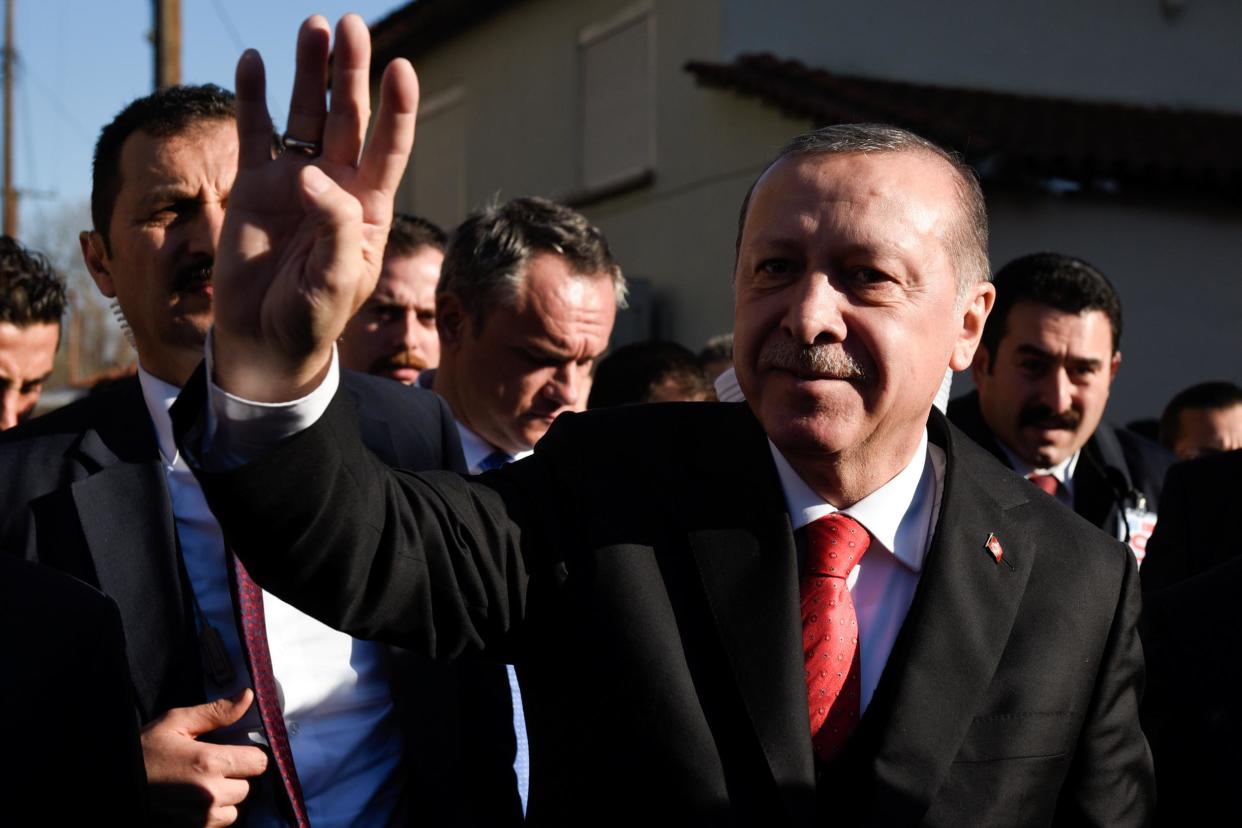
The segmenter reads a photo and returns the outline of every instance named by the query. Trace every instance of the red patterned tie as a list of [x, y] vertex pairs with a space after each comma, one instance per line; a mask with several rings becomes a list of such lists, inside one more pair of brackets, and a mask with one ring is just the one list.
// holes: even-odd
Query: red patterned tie
[[1054, 475], [1048, 474], [1033, 473], [1026, 478], [1050, 495], [1056, 497], [1058, 493], [1059, 482]]
[[284, 719], [280, 706], [267, 638], [262, 590], [248, 574], [240, 560], [230, 552], [229, 556], [233, 563], [237, 595], [235, 603], [260, 718], [298, 828], [306, 828], [310, 825], [304, 799], [294, 764]]
[[806, 527], [806, 564], [801, 586], [801, 609], [812, 744], [818, 757], [826, 763], [838, 756], [859, 720], [861, 688], [857, 619], [846, 581], [851, 570], [860, 562], [870, 543], [870, 535], [856, 520], [840, 512], [817, 519]]

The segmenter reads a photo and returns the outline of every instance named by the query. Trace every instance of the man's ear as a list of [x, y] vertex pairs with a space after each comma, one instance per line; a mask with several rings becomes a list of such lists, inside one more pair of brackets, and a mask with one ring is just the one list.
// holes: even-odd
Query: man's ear
[[1122, 359], [1122, 353], [1119, 351], [1114, 352], [1110, 361], [1110, 375], [1109, 380], [1110, 384], [1115, 378], [1118, 372]]
[[116, 292], [107, 255], [101, 234], [97, 231], [82, 231], [79, 236], [79, 240], [84, 263], [101, 293], [107, 298], [115, 298]]
[[459, 298], [454, 293], [447, 292], [436, 295], [436, 326], [442, 349], [452, 350], [459, 346], [467, 333], [468, 323], [467, 314]]
[[961, 323], [949, 365], [955, 371], [961, 371], [971, 366], [983, 332], [985, 323], [995, 301], [995, 287], [989, 281], [980, 281], [971, 286], [967, 294], [960, 302]]

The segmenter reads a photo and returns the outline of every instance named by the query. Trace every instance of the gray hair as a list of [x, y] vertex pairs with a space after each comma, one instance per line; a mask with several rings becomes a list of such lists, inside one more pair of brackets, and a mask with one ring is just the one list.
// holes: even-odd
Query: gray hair
[[502, 204], [492, 203], [473, 213], [451, 234], [442, 267], [436, 295], [451, 293], [458, 297], [477, 328], [481, 328], [489, 312], [498, 307], [515, 304], [521, 295], [527, 263], [536, 253], [550, 253], [563, 257], [576, 275], [585, 278], [611, 278], [618, 308], [626, 307], [627, 286], [620, 267], [615, 261], [603, 233], [578, 212], [560, 204], [538, 197], [523, 197]]
[[744, 197], [739, 215], [736, 246], [739, 250], [751, 197], [759, 179], [781, 160], [792, 156], [913, 152], [924, 152], [944, 160], [956, 174], [959, 195], [960, 219], [950, 233], [949, 243], [957, 263], [958, 294], [963, 296], [972, 284], [990, 279], [990, 267], [988, 259], [988, 225], [985, 200], [976, 174], [959, 155], [905, 129], [884, 124], [842, 124], [823, 127], [798, 136], [788, 143], [764, 169]]

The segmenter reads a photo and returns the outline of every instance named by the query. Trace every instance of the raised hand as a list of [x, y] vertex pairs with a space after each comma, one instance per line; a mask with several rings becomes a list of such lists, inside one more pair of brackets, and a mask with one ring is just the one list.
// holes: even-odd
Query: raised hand
[[419, 86], [411, 64], [403, 59], [392, 61], [382, 77], [379, 111], [369, 141], [364, 140], [369, 116], [370, 36], [364, 21], [356, 15], [347, 15], [337, 24], [330, 111], [325, 103], [329, 45], [328, 21], [316, 15], [299, 29], [296, 67], [285, 152], [273, 159], [262, 59], [250, 50], [239, 59], [236, 76], [239, 170], [229, 201], [214, 267], [214, 381], [226, 390], [255, 401], [281, 401], [300, 397], [320, 382], [329, 364], [332, 344], [374, 287], [380, 270], [396, 191], [412, 147]]

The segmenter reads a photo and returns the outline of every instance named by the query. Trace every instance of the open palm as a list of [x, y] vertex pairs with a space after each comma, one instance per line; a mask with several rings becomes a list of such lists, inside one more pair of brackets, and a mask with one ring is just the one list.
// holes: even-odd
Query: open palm
[[323, 17], [312, 17], [301, 26], [287, 136], [323, 149], [316, 158], [292, 148], [273, 158], [271, 121], [266, 108], [263, 64], [256, 51], [243, 54], [236, 73], [240, 168], [230, 196], [214, 268], [216, 382], [228, 391], [255, 400], [278, 401], [297, 397], [315, 384], [327, 366], [333, 342], [374, 287], [379, 274], [396, 191], [412, 148], [418, 89], [412, 66], [400, 59], [387, 67], [381, 85], [379, 112], [369, 141], [364, 140], [369, 116], [370, 37], [364, 21], [351, 14], [338, 23], [332, 71], [332, 103], [329, 111], [325, 102], [330, 30]]

